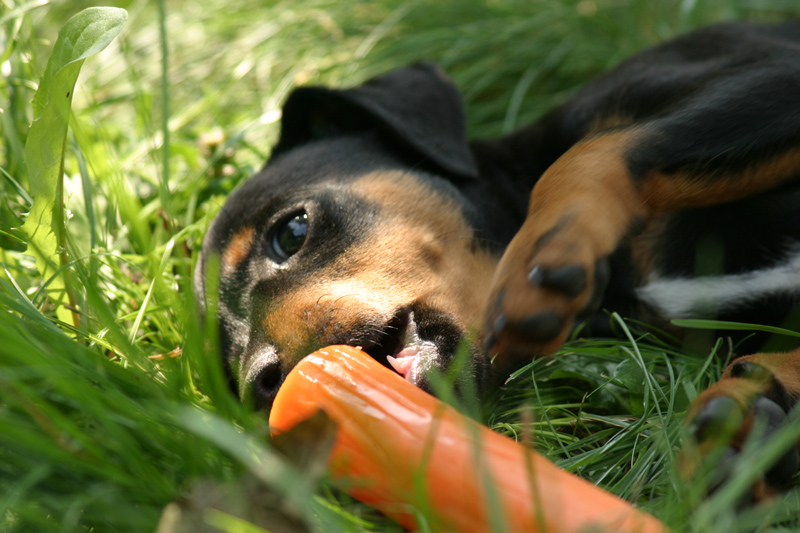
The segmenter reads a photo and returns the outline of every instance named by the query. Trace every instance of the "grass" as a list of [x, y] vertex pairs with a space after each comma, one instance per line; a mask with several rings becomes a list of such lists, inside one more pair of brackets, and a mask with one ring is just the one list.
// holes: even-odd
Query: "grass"
[[[262, 165], [276, 139], [280, 105], [293, 86], [306, 83], [352, 85], [382, 71], [423, 58], [437, 60], [463, 89], [472, 136], [497, 135], [532, 120], [568, 97], [589, 78], [644, 47], [706, 23], [731, 19], [777, 20], [800, 14], [795, 2], [784, 0], [721, 1], [501, 0], [335, 2], [331, 0], [207, 2], [135, 0], [106, 3], [128, 9], [128, 23], [107, 49], [85, 62], [73, 99], [64, 170], [65, 201], [68, 212], [66, 247], [71, 303], [55, 298], [55, 279], [44, 279], [24, 251], [28, 236], [19, 230], [31, 205], [29, 164], [24, 149], [33, 114], [31, 103], [58, 31], [71, 15], [95, 3], [0, 0], [0, 122], [3, 131], [0, 152], [0, 367], [0, 531], [152, 531], [225, 530], [392, 531], [399, 527], [285, 462], [265, 440], [263, 418], [241, 408], [228, 392], [215, 357], [213, 329], [197, 323], [191, 301], [191, 273], [204, 231], [228, 193]], [[536, 447], [555, 462], [646, 508], [679, 531], [797, 530], [800, 508], [793, 494], [769, 508], [734, 513], [738, 500], [761, 462], [776, 458], [798, 435], [797, 423], [786, 428], [757, 454], [748, 449], [729, 483], [707, 500], [701, 500], [702, 479], [688, 483], [676, 475], [675, 460], [683, 438], [682, 418], [689, 400], [718, 377], [728, 352], [697, 354], [678, 348], [620, 320], [620, 340], [574, 338], [559, 355], [523, 368], [484, 417], [497, 430], [521, 438], [533, 435]]]

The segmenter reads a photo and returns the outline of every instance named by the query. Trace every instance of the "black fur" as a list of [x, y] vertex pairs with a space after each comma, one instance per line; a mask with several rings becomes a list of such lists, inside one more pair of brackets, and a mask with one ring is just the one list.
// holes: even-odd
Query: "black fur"
[[[234, 235], [247, 225], [256, 229], [255, 245], [234, 272], [222, 274], [219, 313], [221, 346], [233, 378], [250, 356], [269, 344], [269, 336], [252, 317], [277, 296], [285, 293], [346, 252], [361, 239], [378, 214], [368, 201], [356, 201], [339, 186], [374, 170], [402, 170], [430, 183], [434, 190], [457, 202], [476, 235], [476, 244], [499, 256], [525, 220], [530, 191], [549, 166], [605, 120], [611, 131], [619, 127], [637, 127], [641, 132], [624, 156], [634, 178], [645, 180], [649, 172], [686, 173], [705, 181], [732, 179], [725, 174], [763, 163], [799, 147], [800, 132], [800, 23], [778, 26], [727, 24], [707, 28], [641, 53], [589, 84], [566, 104], [528, 126], [499, 139], [467, 142], [461, 101], [455, 86], [430, 64], [420, 64], [386, 74], [353, 89], [302, 88], [295, 91], [285, 105], [280, 139], [266, 168], [232, 195], [208, 232], [197, 269], [196, 285], [201, 301], [204, 297], [206, 263], [210, 255], [223, 253]], [[800, 191], [796, 180], [786, 179], [772, 190], [729, 203], [663, 214], [664, 229], [658, 234], [652, 260], [662, 278], [697, 276], [698, 258], [710, 244], [723, 252], [714, 275], [746, 272], [780, 264], [800, 241]], [[611, 268], [600, 307], [650, 319], [653, 311], [638, 300], [636, 288], [646, 280], [625, 242], [605, 263]], [[290, 259], [293, 268], [279, 268], [263, 258], [270, 256], [265, 247], [275, 222], [300, 207], [314, 211], [316, 225], [302, 251]], [[798, 304], [798, 291], [751, 300], [746, 307], [716, 318], [735, 318], [779, 325]], [[435, 318], [419, 327], [451, 355], [464, 332], [430, 310]], [[352, 332], [336, 341], [369, 340], [365, 332]], [[624, 126], [613, 125], [618, 117]]]

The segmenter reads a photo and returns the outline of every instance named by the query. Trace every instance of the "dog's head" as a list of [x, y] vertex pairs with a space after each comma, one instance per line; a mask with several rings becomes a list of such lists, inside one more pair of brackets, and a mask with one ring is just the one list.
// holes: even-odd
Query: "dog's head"
[[[462, 340], [479, 324], [499, 251], [485, 221], [492, 218], [476, 200], [488, 191], [467, 142], [461, 100], [455, 86], [431, 65], [421, 64], [380, 76], [359, 87], [341, 91], [322, 88], [297, 89], [284, 107], [280, 139], [267, 166], [229, 197], [206, 236], [197, 269], [196, 290], [202, 301], [210, 287], [217, 287], [221, 348], [233, 383], [242, 398], [260, 408], [268, 408], [285, 376], [302, 357], [323, 345], [340, 344], [360, 346], [378, 360], [424, 388], [426, 371], [433, 367], [445, 369]], [[209, 268], [211, 257], [219, 257], [218, 282], [216, 269]]]

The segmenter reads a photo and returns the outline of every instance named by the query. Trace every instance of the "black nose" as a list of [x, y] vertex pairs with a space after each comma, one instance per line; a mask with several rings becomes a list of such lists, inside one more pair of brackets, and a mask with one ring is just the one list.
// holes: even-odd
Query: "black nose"
[[280, 359], [269, 354], [254, 359], [248, 367], [240, 388], [240, 393], [243, 403], [251, 405], [255, 410], [269, 410], [285, 377]]

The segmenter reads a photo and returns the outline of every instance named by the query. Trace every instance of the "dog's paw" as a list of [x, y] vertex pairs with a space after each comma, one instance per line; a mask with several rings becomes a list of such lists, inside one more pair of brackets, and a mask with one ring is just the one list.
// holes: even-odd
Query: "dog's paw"
[[499, 366], [505, 370], [528, 361], [533, 357], [553, 353], [561, 346], [571, 331], [575, 320], [588, 316], [597, 310], [610, 276], [608, 256], [598, 257], [590, 243], [580, 236], [569, 220], [562, 225], [540, 235], [520, 232], [511, 243], [499, 265], [485, 318], [484, 329], [484, 351], [490, 357], [497, 357]]
[[[792, 383], [800, 376], [786, 374], [796, 368], [797, 354], [759, 354], [741, 358], [729, 366], [720, 381], [697, 397], [690, 408], [687, 423], [688, 438], [679, 458], [679, 465], [682, 475], [689, 480], [706, 479], [708, 492], [713, 492], [731, 476], [744, 449], [760, 449], [786, 421], [787, 414], [797, 401], [797, 392], [787, 388], [785, 381]], [[795, 443], [777, 457], [760, 475], [742, 501], [744, 505], [768, 499], [791, 486], [793, 477], [800, 471], [799, 443]], [[772, 356], [779, 361], [769, 361]]]
[[576, 319], [590, 315], [599, 305], [610, 277], [609, 258], [625, 239], [641, 232], [650, 213], [630, 173], [625, 148], [634, 136], [630, 131], [592, 137], [575, 145], [548, 168], [533, 188], [525, 221], [507, 248], [498, 265], [488, 303], [483, 332], [486, 356], [495, 359], [496, 372], [502, 373], [539, 355], [553, 353], [566, 340]]

